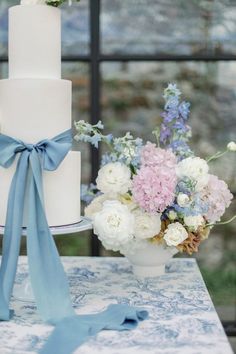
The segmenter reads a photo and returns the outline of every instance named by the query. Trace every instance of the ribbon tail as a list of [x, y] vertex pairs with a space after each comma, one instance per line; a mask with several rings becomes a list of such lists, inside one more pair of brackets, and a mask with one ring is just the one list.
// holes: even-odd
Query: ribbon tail
[[43, 203], [42, 178], [42, 169], [39, 157], [36, 152], [30, 155], [30, 167], [31, 171], [30, 176], [29, 199], [28, 204], [27, 246], [28, 259], [31, 282], [38, 310], [43, 319], [48, 323], [55, 324], [63, 318], [74, 315], [74, 311], [71, 304], [69, 288], [67, 278], [58, 253], [55, 243], [48, 226]]
[[109, 306], [106, 310], [100, 313], [92, 315], [80, 315], [66, 318], [58, 323], [45, 345], [39, 352], [41, 354], [72, 354], [75, 350], [92, 336], [94, 336], [103, 329], [123, 331], [124, 330], [131, 330], [136, 328], [139, 322], [144, 320], [148, 317], [148, 313], [146, 310], [140, 309], [126, 305], [115, 304]]
[[23, 211], [24, 201], [26, 190], [26, 185], [28, 169], [28, 152], [22, 154], [17, 164], [17, 168], [12, 181], [9, 194], [5, 230], [3, 238], [3, 242], [2, 259], [0, 271], [0, 320], [9, 320], [10, 318], [9, 304], [12, 293], [14, 283], [16, 274], [22, 231]]

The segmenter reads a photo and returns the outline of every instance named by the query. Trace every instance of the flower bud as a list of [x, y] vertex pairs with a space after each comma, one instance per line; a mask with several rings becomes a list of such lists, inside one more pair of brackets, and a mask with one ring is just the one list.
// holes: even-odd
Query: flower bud
[[174, 210], [170, 210], [168, 214], [168, 218], [172, 221], [173, 221], [177, 218], [177, 214]]
[[227, 149], [230, 151], [235, 152], [236, 150], [236, 143], [232, 141], [233, 142], [229, 142], [227, 146]]

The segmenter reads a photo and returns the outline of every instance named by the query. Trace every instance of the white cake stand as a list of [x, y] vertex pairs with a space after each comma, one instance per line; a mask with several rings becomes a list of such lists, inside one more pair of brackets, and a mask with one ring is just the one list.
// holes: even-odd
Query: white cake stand
[[[82, 217], [80, 222], [73, 224], [69, 225], [61, 226], [50, 227], [50, 228], [52, 235], [62, 235], [78, 233], [84, 231], [88, 230], [92, 230], [92, 225], [91, 220], [85, 217]], [[15, 283], [13, 291], [13, 297], [17, 299], [18, 300], [26, 302], [34, 302], [34, 298], [31, 286], [30, 280], [28, 274], [24, 279], [20, 279], [19, 282], [15, 282]], [[0, 225], [0, 234], [4, 234], [4, 227]], [[26, 228], [22, 228], [22, 236], [26, 236]]]
[[[51, 230], [52, 235], [56, 235], [71, 234], [80, 232], [93, 229], [92, 228], [92, 225], [91, 220], [85, 217], [82, 217], [80, 222], [74, 224], [68, 225], [58, 226], [54, 226], [50, 227], [50, 232]], [[0, 226], [0, 234], [4, 234], [4, 230], [5, 228], [4, 226]], [[22, 236], [26, 236], [26, 229], [24, 226], [22, 229]]]

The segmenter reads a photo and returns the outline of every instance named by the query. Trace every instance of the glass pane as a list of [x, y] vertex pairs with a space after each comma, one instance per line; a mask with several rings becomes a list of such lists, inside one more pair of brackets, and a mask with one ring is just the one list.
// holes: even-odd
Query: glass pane
[[0, 66], [0, 79], [4, 79], [8, 78], [8, 64], [6, 63], [1, 63]]
[[0, 56], [5, 56], [7, 55], [8, 47], [8, 8], [11, 6], [17, 5], [19, 4], [19, 0], [1, 0], [0, 5]]
[[75, 56], [76, 55], [85, 55], [89, 53], [89, 0], [81, 0], [80, 3], [73, 3], [72, 7], [67, 4], [63, 5], [62, 16], [62, 54]]
[[[64, 79], [68, 79], [72, 81], [72, 87], [73, 91], [72, 100], [72, 125], [73, 127], [73, 122], [80, 119], [89, 120], [89, 66], [85, 63], [69, 63], [62, 63], [62, 76]], [[84, 232], [72, 235], [58, 236], [55, 238], [59, 251], [61, 255], [73, 256], [84, 255], [82, 256], [90, 255], [90, 245], [91, 241], [90, 236], [90, 232]], [[76, 143], [75, 141], [72, 149], [81, 151], [81, 163], [82, 183], [88, 184], [90, 181], [91, 168], [90, 157], [90, 148], [88, 144]]]
[[[103, 88], [102, 102], [103, 106], [102, 119], [108, 131], [118, 136], [129, 130], [135, 136], [139, 136], [152, 141], [156, 141], [151, 133], [154, 127], [159, 124], [163, 104], [162, 91], [168, 82], [177, 82], [182, 91], [185, 98], [191, 102], [191, 118], [190, 123], [193, 129], [193, 136], [192, 145], [198, 156], [206, 157], [219, 150], [224, 149], [228, 141], [236, 140], [236, 93], [235, 89], [236, 71], [236, 62], [230, 62], [209, 63], [203, 62], [185, 62], [177, 63], [173, 62], [153, 63], [143, 62], [139, 63], [106, 63], [102, 64]], [[213, 299], [222, 317], [226, 319], [232, 319], [235, 315], [234, 309], [236, 289], [235, 266], [236, 243], [235, 239], [236, 229], [236, 221], [224, 227], [220, 226], [214, 228], [209, 239], [202, 244], [197, 258]], [[212, 171], [228, 183], [232, 191], [236, 192], [236, 177], [235, 173], [236, 159], [235, 153], [228, 156], [212, 164]], [[224, 218], [229, 218], [236, 214], [236, 200]]]
[[234, 0], [219, 0], [213, 1], [205, 0], [201, 1], [191, 0], [187, 1], [181, 0], [148, 0], [150, 1], [140, 0], [125, 1], [119, 0], [102, 0], [101, 32], [102, 34], [102, 51], [104, 54], [121, 53], [130, 54], [132, 53], [189, 55], [194, 54], [236, 54], [236, 4]]
[[[76, 4], [74, 2], [73, 6], [64, 5], [62, 11], [62, 55], [85, 55], [89, 53], [89, 15], [88, 0], [81, 0], [80, 3]], [[19, 4], [19, 0], [1, 0], [0, 3], [0, 55], [7, 55], [8, 42], [8, 7]]]

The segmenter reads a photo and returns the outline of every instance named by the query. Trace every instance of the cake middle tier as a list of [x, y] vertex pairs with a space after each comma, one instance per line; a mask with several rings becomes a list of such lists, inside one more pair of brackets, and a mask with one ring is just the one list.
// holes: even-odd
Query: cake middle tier
[[72, 88], [71, 81], [56, 79], [7, 79], [5, 80], [0, 80], [0, 124], [2, 133], [22, 140], [27, 143], [36, 143], [45, 138], [51, 138], [66, 130], [71, 128], [71, 114]]

